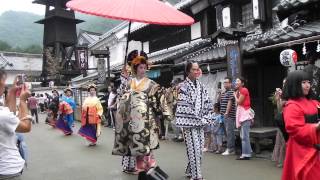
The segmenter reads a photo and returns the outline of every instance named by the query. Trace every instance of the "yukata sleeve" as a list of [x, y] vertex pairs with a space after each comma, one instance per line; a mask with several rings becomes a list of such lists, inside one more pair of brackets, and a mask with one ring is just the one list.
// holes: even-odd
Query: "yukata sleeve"
[[302, 145], [309, 146], [314, 146], [314, 145], [319, 143], [318, 140], [316, 128], [315, 124], [306, 123], [303, 111], [297, 104], [289, 104], [285, 107], [284, 111], [284, 115], [285, 125], [286, 130], [290, 136], [292, 138], [298, 143]]
[[179, 121], [179, 120], [184, 121], [184, 119], [197, 119], [200, 117], [197, 117], [195, 113], [195, 109], [194, 102], [192, 102], [192, 99], [189, 94], [186, 87], [185, 86], [181, 86], [178, 94], [177, 101], [177, 105], [176, 112], [175, 117], [176, 115], [176, 120]]
[[128, 88], [129, 80], [129, 78], [127, 78], [122, 75], [120, 77], [121, 83], [119, 87], [117, 93], [119, 98], [120, 97], [121, 97], [125, 92]]

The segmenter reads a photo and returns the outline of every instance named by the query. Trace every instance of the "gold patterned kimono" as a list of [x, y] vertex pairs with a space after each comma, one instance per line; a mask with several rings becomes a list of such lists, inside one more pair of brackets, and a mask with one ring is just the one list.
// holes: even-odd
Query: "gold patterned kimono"
[[154, 115], [154, 111], [152, 106], [155, 102], [152, 98], [159, 87], [160, 86], [148, 78], [144, 78], [139, 81], [135, 78], [134, 78], [129, 81], [122, 76], [121, 79], [121, 84], [119, 90], [119, 97], [120, 97], [117, 109], [115, 127], [115, 136], [114, 147], [112, 152], [114, 155], [129, 156], [138, 156], [149, 155], [151, 150], [157, 149], [159, 146], [158, 132], [158, 128], [155, 121]]

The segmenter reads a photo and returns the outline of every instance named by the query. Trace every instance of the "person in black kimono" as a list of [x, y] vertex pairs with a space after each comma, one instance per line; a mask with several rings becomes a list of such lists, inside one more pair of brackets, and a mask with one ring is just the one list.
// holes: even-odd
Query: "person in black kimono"
[[212, 102], [209, 99], [207, 91], [198, 79], [201, 75], [201, 70], [197, 63], [188, 62], [186, 67], [186, 71], [187, 77], [180, 87], [178, 95], [176, 114], [176, 123], [177, 127], [183, 128], [185, 140], [186, 147], [187, 151], [188, 163], [186, 170], [186, 176], [192, 178], [189, 180], [203, 180], [201, 169], [201, 163], [204, 146], [204, 126], [208, 124], [209, 116], [210, 112], [213, 108]]

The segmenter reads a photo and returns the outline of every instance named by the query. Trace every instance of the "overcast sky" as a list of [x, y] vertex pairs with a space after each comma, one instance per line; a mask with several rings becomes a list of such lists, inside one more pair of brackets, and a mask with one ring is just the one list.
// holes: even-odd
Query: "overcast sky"
[[1, 1], [0, 10], [0, 14], [4, 13], [3, 12], [11, 10], [16, 11], [24, 11], [33, 13], [41, 15], [44, 15], [45, 10], [45, 6], [37, 4], [33, 4], [32, 1], [34, 0], [3, 0]]

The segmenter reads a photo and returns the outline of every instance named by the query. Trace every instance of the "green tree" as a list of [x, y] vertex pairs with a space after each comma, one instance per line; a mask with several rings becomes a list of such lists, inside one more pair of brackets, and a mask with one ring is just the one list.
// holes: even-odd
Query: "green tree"
[[39, 45], [30, 45], [24, 49], [23, 50], [24, 53], [39, 54], [43, 53], [42, 52], [42, 47]]
[[12, 48], [7, 42], [0, 40], [0, 51], [11, 51], [12, 49]]

